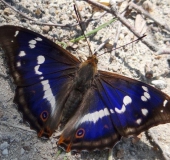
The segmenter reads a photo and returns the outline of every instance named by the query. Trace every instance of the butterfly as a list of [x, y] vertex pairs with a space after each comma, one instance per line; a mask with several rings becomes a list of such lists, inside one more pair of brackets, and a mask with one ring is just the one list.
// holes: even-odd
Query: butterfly
[[21, 27], [5, 25], [0, 27], [0, 45], [7, 57], [9, 69], [16, 86], [14, 101], [17, 105], [19, 110], [23, 115], [23, 119], [29, 123], [31, 128], [37, 131], [38, 137], [50, 137], [59, 126], [64, 126], [63, 131], [59, 139], [58, 144], [68, 152], [72, 150], [80, 151], [85, 150], [90, 151], [111, 148], [120, 140], [122, 136], [127, 137], [130, 135], [136, 135], [156, 125], [170, 122], [170, 97], [157, 89], [147, 84], [121, 75], [105, 71], [97, 70], [97, 66], [98, 60], [96, 55], [89, 56], [86, 61], [81, 62], [75, 57], [67, 51], [53, 42], [41, 35], [32, 31]]

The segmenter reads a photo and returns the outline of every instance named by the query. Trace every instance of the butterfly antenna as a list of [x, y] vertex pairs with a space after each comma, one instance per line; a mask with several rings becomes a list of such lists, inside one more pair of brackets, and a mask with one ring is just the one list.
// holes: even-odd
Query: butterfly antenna
[[[137, 41], [138, 41], [146, 36], [147, 35], [144, 35], [140, 37], [139, 38], [128, 43], [119, 47], [115, 48], [114, 48], [111, 50], [110, 51], [114, 51], [115, 50], [126, 46]], [[108, 52], [109, 51], [106, 52], [105, 52], [97, 56], [98, 57]]]
[[82, 23], [83, 25], [82, 21], [83, 23], [82, 18], [82, 17], [78, 9], [78, 6], [76, 1], [74, 0], [74, 4], [75, 2], [74, 7], [74, 8], [77, 18], [79, 24], [83, 34], [87, 42], [90, 52], [90, 56], [94, 55], [93, 54], [93, 52], [92, 52], [90, 44], [86, 36], [84, 31], [83, 27]]

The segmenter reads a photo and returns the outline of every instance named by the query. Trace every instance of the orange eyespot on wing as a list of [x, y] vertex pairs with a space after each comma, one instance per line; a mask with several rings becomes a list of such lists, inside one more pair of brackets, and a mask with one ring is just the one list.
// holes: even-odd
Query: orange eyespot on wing
[[41, 120], [44, 122], [47, 120], [49, 115], [47, 111], [43, 111], [40, 116]]
[[85, 130], [83, 128], [79, 128], [81, 129], [78, 129], [75, 135], [76, 138], [83, 138], [85, 134]]

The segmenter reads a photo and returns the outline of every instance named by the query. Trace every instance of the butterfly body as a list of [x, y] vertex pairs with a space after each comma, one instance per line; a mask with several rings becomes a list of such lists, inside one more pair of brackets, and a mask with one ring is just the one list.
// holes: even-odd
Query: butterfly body
[[11, 26], [0, 26], [0, 46], [4, 51], [8, 61], [8, 65], [16, 87], [14, 101], [17, 105], [20, 112], [22, 112], [24, 120], [28, 121], [31, 127], [37, 131], [39, 137], [50, 137], [60, 124], [66, 124], [60, 137], [58, 144], [68, 152], [71, 150], [87, 150], [89, 151], [99, 149], [111, 148], [120, 140], [122, 136], [136, 135], [156, 125], [170, 122], [170, 97], [164, 93], [147, 84], [118, 74], [97, 70], [97, 56], [93, 55], [83, 62], [81, 62], [67, 51], [41, 35], [21, 27]]
[[97, 75], [97, 60], [96, 56], [91, 56], [93, 57], [89, 57], [86, 61], [81, 63], [77, 69], [76, 74], [75, 72], [75, 76], [73, 79], [72, 85], [70, 91], [70, 92], [66, 101], [65, 102], [64, 106], [62, 107], [63, 109], [62, 117], [61, 119], [61, 123], [65, 123], [68, 121], [78, 108], [82, 100], [84, 95], [85, 95], [87, 91], [91, 86], [95, 76]]

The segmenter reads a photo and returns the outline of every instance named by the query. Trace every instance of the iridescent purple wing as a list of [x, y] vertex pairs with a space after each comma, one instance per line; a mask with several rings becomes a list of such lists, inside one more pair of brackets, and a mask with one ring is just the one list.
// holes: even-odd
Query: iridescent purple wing
[[[111, 148], [119, 141], [122, 136], [128, 137], [130, 135], [138, 135], [139, 133], [159, 124], [167, 123], [170, 122], [170, 97], [162, 92], [149, 85], [120, 75], [102, 71], [99, 71], [99, 75], [95, 79], [93, 84], [84, 97], [84, 101], [80, 104], [80, 108], [71, 120], [67, 125], [58, 143], [60, 145], [68, 151], [73, 150], [91, 150], [100, 149]], [[80, 112], [84, 114], [79, 115]]]
[[31, 31], [20, 27], [10, 26], [0, 26], [0, 46], [4, 51], [8, 61], [8, 65], [13, 78], [17, 88], [16, 87], [14, 102], [18, 104], [18, 108], [23, 114], [24, 119], [30, 123], [31, 127], [37, 130], [40, 136], [50, 136], [56, 128], [59, 123], [61, 113], [63, 104], [69, 93], [75, 73], [75, 71], [79, 64], [79, 60], [77, 59], [68, 52], [57, 45], [51, 41], [37, 33]]

